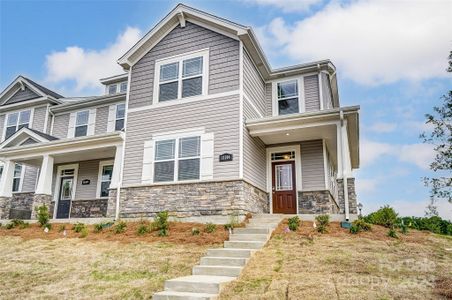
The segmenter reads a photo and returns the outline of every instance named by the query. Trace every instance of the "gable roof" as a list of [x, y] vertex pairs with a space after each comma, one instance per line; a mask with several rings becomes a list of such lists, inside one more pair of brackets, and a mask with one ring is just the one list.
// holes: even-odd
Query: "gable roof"
[[24, 143], [28, 144], [32, 143], [30, 139], [37, 143], [43, 143], [57, 140], [59, 139], [55, 137], [34, 129], [23, 127], [17, 131], [0, 144], [0, 149], [23, 145]]

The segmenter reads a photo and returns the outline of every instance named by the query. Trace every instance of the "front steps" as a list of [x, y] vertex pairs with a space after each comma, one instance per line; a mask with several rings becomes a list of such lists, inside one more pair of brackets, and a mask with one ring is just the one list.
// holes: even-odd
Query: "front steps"
[[265, 245], [274, 230], [282, 219], [283, 215], [271, 215], [263, 214], [253, 216], [249, 223], [245, 228], [239, 228], [235, 229], [229, 240], [224, 242], [224, 248], [208, 249], [206, 256], [201, 258], [199, 265], [193, 267], [193, 275], [167, 280], [165, 283], [165, 290], [154, 294], [152, 299], [157, 300], [207, 300], [216, 299], [223, 286], [229, 282], [237, 278], [251, 256]]

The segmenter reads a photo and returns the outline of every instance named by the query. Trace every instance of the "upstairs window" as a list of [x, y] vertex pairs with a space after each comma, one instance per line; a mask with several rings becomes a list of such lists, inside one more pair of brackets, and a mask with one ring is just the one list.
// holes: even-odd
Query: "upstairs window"
[[29, 127], [31, 112], [31, 110], [28, 110], [24, 111], [7, 114], [7, 121], [5, 135], [5, 139], [6, 139], [13, 135], [15, 132], [24, 127]]
[[284, 115], [288, 114], [299, 113], [299, 102], [298, 83], [296, 79], [288, 81], [277, 83], [277, 103], [278, 111], [279, 115]]
[[123, 81], [125, 82], [115, 83], [111, 84], [107, 86], [107, 91], [108, 95], [113, 95], [119, 93], [123, 93], [127, 91], [127, 85], [128, 85], [127, 81]]
[[13, 175], [13, 184], [12, 191], [15, 192], [19, 192], [21, 187], [22, 168], [22, 165], [18, 164], [15, 164], [15, 167]]
[[126, 92], [127, 90], [128, 83], [126, 82], [121, 82], [120, 85], [120, 93]]
[[125, 112], [125, 104], [120, 104], [116, 105], [116, 114], [115, 127], [115, 131], [119, 131], [123, 129], [124, 128]]
[[111, 95], [116, 94], [117, 90], [117, 84], [112, 84], [108, 86], [108, 94]]
[[86, 136], [88, 131], [88, 125], [89, 115], [89, 111], [87, 110], [85, 111], [83, 111], [77, 112], [76, 117], [75, 131], [75, 135], [73, 136], [77, 137]]
[[204, 51], [169, 59], [166, 59], [156, 62], [156, 77], [158, 80], [155, 85], [155, 102], [162, 102], [206, 94], [207, 90], [207, 76], [208, 50], [204, 50]]

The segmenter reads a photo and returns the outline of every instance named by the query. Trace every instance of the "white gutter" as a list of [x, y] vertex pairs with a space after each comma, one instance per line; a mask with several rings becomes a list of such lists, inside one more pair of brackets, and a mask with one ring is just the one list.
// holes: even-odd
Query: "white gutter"
[[349, 213], [349, 201], [348, 192], [347, 173], [345, 161], [344, 140], [343, 141], [344, 120], [344, 114], [342, 110], [340, 112], [340, 140], [341, 154], [342, 166], [343, 188], [344, 197], [345, 211], [345, 218], [348, 222], [350, 218]]

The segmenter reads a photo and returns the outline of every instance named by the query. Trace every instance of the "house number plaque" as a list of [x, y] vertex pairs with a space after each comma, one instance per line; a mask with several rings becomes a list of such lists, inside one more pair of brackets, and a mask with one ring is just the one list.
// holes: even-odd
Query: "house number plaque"
[[227, 153], [223, 153], [225, 154], [221, 154], [219, 157], [219, 161], [222, 162], [232, 161], [233, 159], [233, 154]]
[[90, 180], [88, 179], [84, 179], [86, 180], [82, 180], [82, 185], [89, 185], [90, 184]]

